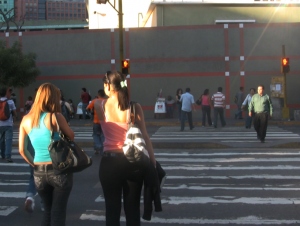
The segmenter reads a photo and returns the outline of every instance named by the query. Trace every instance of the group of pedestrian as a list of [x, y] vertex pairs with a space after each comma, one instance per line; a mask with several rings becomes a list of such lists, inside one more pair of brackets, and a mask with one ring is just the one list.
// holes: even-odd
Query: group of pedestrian
[[[127, 131], [132, 117], [128, 90], [125, 76], [117, 71], [108, 71], [103, 78], [104, 88], [98, 91], [98, 97], [87, 105], [85, 109], [94, 112], [93, 129], [93, 134], [95, 146], [95, 153], [102, 153], [101, 161], [99, 171], [99, 177], [102, 187], [105, 200], [106, 218], [106, 226], [116, 226], [120, 225], [120, 217], [122, 202], [124, 202], [124, 209], [126, 217], [126, 225], [133, 225], [138, 226], [141, 224], [140, 205], [142, 188], [145, 177], [148, 173], [143, 172], [144, 168], [137, 168], [137, 166], [129, 162], [125, 156], [122, 149], [126, 136]], [[41, 225], [50, 226], [62, 226], [66, 225], [66, 216], [68, 199], [72, 189], [73, 183], [73, 177], [72, 173], [68, 173], [55, 175], [53, 170], [51, 158], [49, 154], [48, 147], [51, 141], [51, 131], [53, 131], [53, 140], [59, 139], [59, 130], [71, 140], [74, 140], [74, 134], [62, 112], [61, 98], [62, 94], [60, 90], [54, 85], [50, 83], [44, 83], [38, 89], [31, 108], [23, 118], [20, 125], [19, 136], [19, 152], [26, 162], [28, 162], [33, 170], [34, 186], [42, 200], [44, 208], [43, 216]], [[143, 111], [141, 105], [137, 103], [135, 105], [135, 123], [141, 131], [144, 139], [149, 156], [150, 163], [155, 171], [156, 162], [152, 145], [146, 129]], [[31, 208], [34, 203], [33, 195], [28, 195], [25, 205]], [[8, 151], [5, 157], [10, 158]], [[29, 143], [34, 151], [30, 151]], [[11, 109], [16, 108], [12, 105]]]
[[[203, 93], [199, 98], [199, 103], [202, 108], [202, 126], [205, 127], [206, 125], [206, 119], [207, 117], [208, 126], [213, 126], [217, 129], [218, 122], [218, 118], [220, 118], [221, 124], [223, 128], [226, 124], [224, 116], [225, 100], [225, 96], [222, 92], [222, 87], [218, 87], [218, 91], [210, 97], [209, 93], [209, 89], [205, 89]], [[179, 113], [179, 119], [181, 124], [180, 131], [184, 131], [185, 121], [187, 115], [189, 124], [191, 131], [194, 127], [193, 125], [192, 114], [192, 110], [196, 111], [194, 96], [190, 92], [190, 88], [186, 88], [186, 92], [182, 94], [182, 89], [179, 88], [176, 93], [177, 106], [179, 110], [178, 115]], [[214, 120], [212, 123], [211, 114], [211, 108], [215, 109], [214, 110]]]
[[[269, 96], [264, 93], [264, 85], [259, 85], [257, 90], [257, 94], [255, 94], [255, 88], [251, 88], [249, 94], [244, 98], [244, 87], [240, 87], [239, 91], [236, 93], [234, 101], [237, 106], [237, 111], [235, 114], [235, 119], [243, 119], [242, 114], [242, 110], [247, 111], [245, 122], [245, 128], [249, 129], [251, 128], [252, 120], [253, 118], [253, 123], [255, 130], [257, 133], [257, 138], [264, 144], [267, 129], [268, 119], [272, 117], [273, 109], [271, 100]], [[222, 127], [226, 126], [226, 123], [224, 115], [225, 101], [225, 96], [222, 92], [222, 87], [218, 87], [218, 91], [210, 97], [209, 93], [209, 89], [205, 89], [203, 93], [199, 98], [198, 102], [201, 106], [202, 110], [202, 126], [205, 127], [206, 125], [206, 117], [207, 119], [208, 126], [214, 126], [216, 129], [218, 125], [218, 118], [220, 118], [221, 124]], [[182, 89], [178, 88], [176, 94], [176, 99], [179, 112], [178, 112], [180, 123], [181, 121], [180, 131], [184, 130], [185, 121], [187, 114], [190, 130], [194, 129], [192, 118], [192, 110], [196, 111], [194, 98], [192, 94], [190, 94], [190, 88], [186, 88], [186, 92], [182, 94]], [[212, 123], [211, 116], [211, 111], [212, 107], [214, 111], [214, 117]]]

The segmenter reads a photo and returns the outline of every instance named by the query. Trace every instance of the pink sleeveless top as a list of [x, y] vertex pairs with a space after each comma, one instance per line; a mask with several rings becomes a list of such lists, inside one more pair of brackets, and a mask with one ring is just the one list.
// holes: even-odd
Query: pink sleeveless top
[[[122, 149], [124, 143], [126, 138], [126, 133], [128, 129], [128, 123], [114, 122], [110, 122], [106, 120], [108, 119], [106, 116], [104, 112], [103, 104], [104, 100], [102, 103], [102, 108], [104, 115], [104, 120], [100, 120], [101, 127], [105, 138], [104, 145], [103, 143], [104, 148], [103, 151], [123, 152]], [[128, 117], [126, 118], [129, 118], [129, 110], [127, 110], [127, 113]]]
[[209, 106], [209, 102], [208, 97], [209, 99], [208, 95], [203, 95], [202, 98], [202, 105]]

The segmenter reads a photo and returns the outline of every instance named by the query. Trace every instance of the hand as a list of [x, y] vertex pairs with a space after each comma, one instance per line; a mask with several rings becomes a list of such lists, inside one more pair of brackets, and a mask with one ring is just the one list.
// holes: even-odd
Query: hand
[[251, 117], [252, 116], [252, 112], [250, 110], [249, 112], [249, 116]]

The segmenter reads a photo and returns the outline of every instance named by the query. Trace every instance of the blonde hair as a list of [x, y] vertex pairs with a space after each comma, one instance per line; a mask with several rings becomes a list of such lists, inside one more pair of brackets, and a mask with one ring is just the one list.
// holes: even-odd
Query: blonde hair
[[60, 104], [61, 94], [60, 90], [54, 85], [50, 83], [44, 83], [38, 88], [34, 102], [30, 111], [30, 113], [32, 116], [32, 127], [38, 127], [41, 113], [44, 112], [48, 112], [52, 113], [57, 112], [61, 112], [61, 108]]

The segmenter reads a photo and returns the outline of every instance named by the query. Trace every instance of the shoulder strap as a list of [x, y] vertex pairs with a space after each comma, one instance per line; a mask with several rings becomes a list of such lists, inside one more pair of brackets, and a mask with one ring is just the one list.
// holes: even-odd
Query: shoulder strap
[[52, 114], [54, 114], [55, 118], [56, 118], [57, 126], [57, 131], [61, 130], [59, 129], [59, 125], [57, 121], [56, 114], [55, 113], [50, 113], [50, 125], [51, 131], [50, 129], [51, 133], [51, 138], [53, 141], [54, 135], [52, 123]]
[[130, 120], [131, 122], [129, 123], [135, 124], [135, 106], [136, 102], [130, 101]]

